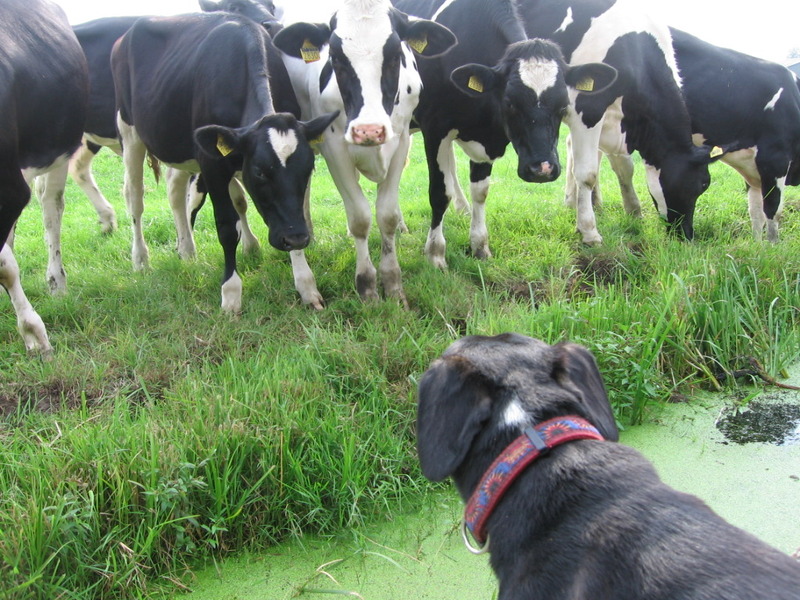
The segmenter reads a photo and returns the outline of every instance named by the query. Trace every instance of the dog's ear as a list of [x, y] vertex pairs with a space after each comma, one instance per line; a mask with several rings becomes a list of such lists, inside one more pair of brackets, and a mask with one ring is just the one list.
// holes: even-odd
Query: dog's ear
[[417, 423], [417, 448], [423, 475], [434, 481], [440, 481], [452, 474], [463, 461], [475, 437], [491, 415], [491, 398], [486, 388], [484, 379], [470, 361], [458, 356], [446, 356], [435, 361], [422, 377], [419, 384]]
[[584, 347], [576, 344], [566, 342], [555, 345], [556, 357], [553, 376], [561, 385], [576, 394], [582, 406], [586, 412], [583, 416], [596, 426], [605, 439], [612, 441], [618, 441], [619, 435], [615, 420], [600, 373], [593, 355]]

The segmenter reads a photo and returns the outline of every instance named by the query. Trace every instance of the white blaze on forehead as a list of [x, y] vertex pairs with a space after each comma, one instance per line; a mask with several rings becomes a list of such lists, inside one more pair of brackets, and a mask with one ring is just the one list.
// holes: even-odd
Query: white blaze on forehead
[[537, 59], [526, 59], [519, 62], [519, 72], [521, 79], [526, 86], [530, 88], [539, 96], [545, 91], [550, 88], [556, 83], [559, 70], [558, 64], [553, 60], [544, 61]]
[[270, 143], [282, 166], [286, 167], [288, 159], [296, 150], [298, 146], [298, 140], [294, 130], [281, 131], [273, 128], [269, 128], [268, 133]]
[[764, 109], [765, 111], [770, 110], [774, 110], [777, 103], [783, 92], [783, 88], [780, 88], [770, 101], [766, 105]]

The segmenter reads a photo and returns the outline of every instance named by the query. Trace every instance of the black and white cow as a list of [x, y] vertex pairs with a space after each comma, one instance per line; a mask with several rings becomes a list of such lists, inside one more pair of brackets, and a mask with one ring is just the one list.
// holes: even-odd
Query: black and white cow
[[357, 260], [355, 280], [361, 299], [377, 298], [377, 273], [368, 253], [368, 235], [372, 221], [370, 205], [359, 184], [359, 173], [378, 184], [376, 215], [382, 239], [380, 269], [383, 292], [406, 303], [396, 251], [395, 235], [401, 220], [398, 202], [399, 180], [407, 159], [410, 141], [409, 125], [419, 96], [421, 83], [414, 55], [435, 56], [448, 50], [457, 40], [446, 28], [426, 20], [410, 18], [394, 8], [388, 0], [345, 0], [328, 25], [301, 22], [288, 25], [275, 36], [275, 44], [288, 55], [286, 61], [305, 116], [314, 116], [332, 110], [342, 111], [319, 146], [344, 202], [350, 234], [355, 238]]
[[88, 78], [86, 60], [62, 10], [48, 0], [4, 0], [0, 5], [0, 283], [8, 292], [18, 320], [18, 328], [29, 351], [49, 352], [51, 348], [43, 322], [26, 297], [20, 284], [19, 269], [12, 251], [12, 230], [31, 194], [30, 183], [36, 176], [52, 170], [60, 170], [64, 174], [60, 188], [55, 185], [46, 186], [41, 201], [44, 206], [63, 203], [63, 185], [69, 158], [80, 143], [88, 96]]
[[[670, 230], [680, 231], [688, 240], [693, 237], [693, 217], [696, 200], [710, 184], [708, 165], [722, 155], [724, 150], [707, 146], [697, 147], [692, 142], [690, 120], [680, 89], [681, 81], [668, 28], [642, 11], [634, 0], [519, 0], [518, 7], [529, 36], [544, 37], [558, 43], [570, 65], [599, 60], [617, 68], [617, 81], [603, 92], [591, 95], [571, 92], [573, 100], [564, 120], [569, 127], [572, 140], [572, 173], [577, 187], [574, 200], [577, 211], [578, 228], [586, 244], [598, 244], [603, 240], [597, 230], [591, 199], [598, 175], [598, 149], [602, 148], [608, 155], [629, 154], [636, 149], [658, 179], [663, 194]], [[603, 137], [613, 132], [608, 143]]]
[[[309, 244], [309, 232], [303, 213], [303, 200], [315, 159], [309, 141], [318, 137], [338, 115], [334, 111], [307, 122], [299, 122], [290, 113], [274, 113], [273, 95], [284, 92], [270, 88], [268, 50], [271, 40], [263, 27], [250, 19], [226, 12], [139, 19], [115, 45], [111, 59], [118, 108], [117, 123], [122, 143], [125, 172], [124, 195], [132, 219], [134, 268], [142, 268], [148, 265], [148, 251], [142, 235], [143, 187], [143, 163], [147, 152], [174, 169], [173, 189], [184, 190], [192, 172], [200, 172], [212, 202], [218, 235], [225, 257], [222, 291], [222, 309], [233, 314], [241, 311], [241, 280], [236, 270], [236, 249], [239, 238], [239, 219], [231, 201], [228, 185], [238, 173], [248, 193], [269, 228], [269, 241], [275, 248], [292, 252], [293, 267], [297, 267], [294, 253]], [[175, 194], [170, 203], [186, 202], [186, 194]]]
[[[446, 268], [445, 254], [446, 244], [443, 232], [443, 217], [451, 200], [459, 211], [467, 211], [468, 204], [456, 178], [453, 142], [458, 143], [470, 159], [470, 190], [473, 201], [470, 237], [472, 254], [480, 259], [490, 256], [484, 210], [493, 162], [503, 156], [509, 141], [500, 110], [493, 94], [464, 96], [450, 79], [453, 69], [472, 63], [493, 67], [500, 61], [509, 45], [526, 39], [526, 34], [519, 20], [512, 0], [498, 0], [491, 2], [480, 0], [393, 0], [396, 7], [411, 15], [429, 19], [448, 27], [460, 41], [450, 52], [435, 59], [420, 61], [420, 73], [424, 85], [413, 119], [423, 135], [429, 175], [429, 199], [432, 211], [431, 224], [425, 247], [426, 256], [437, 267]], [[521, 160], [520, 169], [526, 169]]]
[[[76, 25], [73, 29], [87, 59], [90, 83], [89, 105], [84, 135], [80, 148], [76, 151], [69, 163], [69, 174], [93, 204], [103, 233], [110, 233], [117, 229], [116, 212], [97, 186], [91, 168], [95, 156], [104, 146], [121, 155], [121, 147], [116, 133], [114, 87], [110, 64], [110, 56], [113, 45], [139, 17], [125, 16], [102, 18]], [[52, 293], [66, 293], [66, 272], [63, 265], [61, 246], [61, 226], [63, 211], [61, 205], [44, 204], [45, 233], [48, 249], [47, 281]], [[270, 30], [279, 25], [270, 10], [275, 8], [270, 0], [200, 0], [201, 9], [208, 12], [230, 12], [248, 17]], [[184, 259], [195, 255], [194, 239], [184, 205], [176, 206], [174, 215], [178, 237], [178, 252]], [[235, 179], [231, 185], [231, 195], [235, 205], [242, 218], [242, 240], [245, 251], [258, 249], [260, 243], [249, 228], [245, 217], [247, 205], [244, 191]], [[65, 175], [57, 170], [37, 179], [37, 186], [44, 190], [49, 186], [61, 187], [62, 182], [52, 180]], [[169, 187], [175, 178], [168, 170], [166, 179]], [[190, 187], [189, 193], [196, 197], [199, 191]], [[295, 103], [291, 107], [298, 116], [299, 108]]]
[[[692, 131], [696, 142], [722, 146], [736, 145], [742, 149], [724, 155], [720, 160], [738, 171], [748, 184], [749, 212], [754, 238], [761, 240], [766, 227], [768, 241], [777, 242], [783, 191], [786, 185], [800, 185], [800, 92], [796, 76], [783, 66], [729, 49], [716, 46], [683, 31], [670, 28], [677, 62], [682, 80], [682, 89], [690, 115]], [[629, 156], [621, 156], [611, 163], [630, 202], [638, 202], [631, 181], [633, 169]], [[667, 209], [657, 180], [648, 172], [648, 181], [651, 193], [662, 216]]]

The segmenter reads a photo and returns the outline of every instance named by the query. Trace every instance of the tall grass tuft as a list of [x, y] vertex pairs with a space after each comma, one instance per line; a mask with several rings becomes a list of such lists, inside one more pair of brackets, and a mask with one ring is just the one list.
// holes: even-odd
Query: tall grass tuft
[[[49, 297], [44, 281], [45, 255], [39, 209], [34, 201], [19, 223], [15, 248], [27, 293], [47, 324], [56, 353], [49, 363], [25, 354], [6, 299], [0, 328], [0, 596], [5, 599], [135, 599], [190, 586], [193, 563], [244, 549], [260, 550], [288, 536], [334, 532], [412, 505], [431, 487], [417, 467], [414, 430], [416, 380], [449, 343], [464, 335], [518, 331], [553, 343], [567, 338], [585, 345], [596, 354], [619, 423], [626, 427], [649, 418], [653, 409], [673, 395], [739, 385], [732, 376], [744, 360], [755, 359], [776, 378], [800, 355], [800, 257], [796, 190], [789, 190], [780, 245], [752, 242], [742, 181], [722, 165], [714, 165], [712, 188], [701, 198], [696, 219], [697, 240], [691, 244], [668, 239], [653, 209], [639, 221], [625, 215], [606, 171], [605, 204], [597, 218], [606, 242], [598, 248], [583, 248], [574, 232], [574, 215], [562, 205], [563, 184], [532, 186], [517, 180], [513, 154], [495, 164], [487, 215], [494, 257], [481, 263], [468, 254], [469, 219], [451, 212], [445, 216], [449, 271], [439, 272], [422, 255], [430, 216], [423, 150], [417, 143], [401, 185], [402, 209], [411, 234], [400, 236], [399, 253], [410, 310], [390, 301], [362, 304], [354, 288], [355, 259], [340, 201], [321, 160], [314, 178], [312, 209], [316, 240], [306, 253], [328, 306], [319, 314], [299, 305], [286, 255], [266, 247], [239, 264], [244, 284], [244, 314], [234, 319], [220, 314], [219, 282], [222, 260], [210, 211], [201, 213], [196, 226], [198, 259], [178, 261], [163, 184], [148, 181], [145, 234], [151, 244], [151, 269], [132, 273], [119, 159], [101, 153], [97, 177], [118, 212], [122, 232], [100, 236], [91, 208], [75, 186], [68, 187], [64, 249], [70, 289], [65, 297]], [[265, 243], [266, 229], [251, 210], [251, 225]], [[635, 183], [641, 197], [648, 197], [640, 172]], [[380, 239], [372, 234], [375, 261]], [[458, 163], [464, 181], [467, 162]]]

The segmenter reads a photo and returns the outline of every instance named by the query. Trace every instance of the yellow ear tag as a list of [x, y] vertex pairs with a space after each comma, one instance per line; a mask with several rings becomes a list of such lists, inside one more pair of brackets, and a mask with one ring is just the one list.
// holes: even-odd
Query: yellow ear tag
[[718, 146], [714, 146], [711, 150], [709, 154], [710, 158], [715, 158], [724, 154], [724, 150]]
[[324, 137], [325, 136], [321, 135], [316, 138], [309, 140], [309, 144], [313, 146], [320, 144], [324, 142]]
[[419, 54], [423, 53], [428, 44], [427, 36], [424, 35], [420, 38], [412, 39], [408, 40], [408, 44], [413, 50]]
[[579, 91], [589, 92], [593, 91], [594, 87], [594, 81], [591, 77], [587, 77], [576, 84], [575, 89]]
[[480, 79], [478, 79], [475, 75], [471, 75], [468, 82], [467, 87], [478, 92], [479, 93], [483, 93], [484, 87]]
[[315, 62], [320, 60], [320, 51], [318, 47], [313, 44], [310, 40], [306, 39], [303, 44], [300, 50], [301, 56], [305, 63]]
[[216, 147], [222, 156], [226, 156], [232, 153], [233, 149], [229, 146], [222, 136], [223, 135], [218, 135], [217, 143]]

